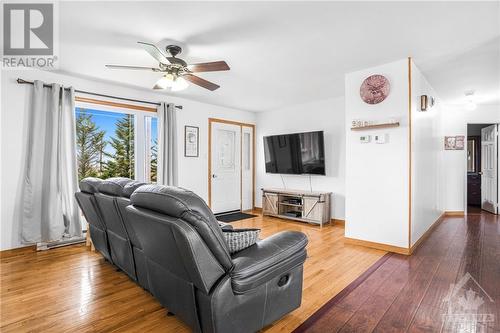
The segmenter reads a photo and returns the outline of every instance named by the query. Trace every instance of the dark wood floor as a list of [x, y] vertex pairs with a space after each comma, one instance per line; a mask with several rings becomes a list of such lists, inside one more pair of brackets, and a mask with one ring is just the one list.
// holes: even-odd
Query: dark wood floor
[[[309, 325], [305, 325], [297, 331], [317, 332], [470, 332], [453, 324], [457, 321], [452, 322], [443, 320], [451, 304], [452, 314], [475, 313], [488, 316], [493, 322], [478, 324], [471, 332], [500, 332], [500, 217], [487, 213], [475, 212], [467, 217], [446, 217], [443, 221], [411, 257], [393, 254], [363, 282], [351, 292], [337, 302], [315, 321], [311, 320]], [[466, 283], [462, 288], [458, 288], [452, 303], [445, 302], [445, 298], [449, 293], [451, 284], [459, 285], [460, 281]], [[465, 289], [475, 292], [463, 298]], [[469, 279], [467, 273], [474, 279]]]

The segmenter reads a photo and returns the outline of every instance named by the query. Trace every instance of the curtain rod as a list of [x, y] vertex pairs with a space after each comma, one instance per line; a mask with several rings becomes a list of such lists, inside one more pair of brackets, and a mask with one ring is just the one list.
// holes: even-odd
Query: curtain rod
[[[143, 103], [155, 105], [160, 105], [160, 103], [156, 102], [146, 101], [115, 96], [103, 94], [80, 90], [75, 90], [75, 92], [80, 93], [92, 95], [102, 97], [117, 99], [122, 100]], [[33, 81], [29, 81], [19, 78], [16, 80], [18, 84], [29, 84], [33, 85], [34, 83]], [[179, 109], [183, 109], [184, 108], [180, 105], [175, 105], [175, 107]], [[50, 87], [52, 86], [48, 84], [44, 84], [44, 87]], [[66, 88], [64, 89], [68, 89], [70, 88]]]

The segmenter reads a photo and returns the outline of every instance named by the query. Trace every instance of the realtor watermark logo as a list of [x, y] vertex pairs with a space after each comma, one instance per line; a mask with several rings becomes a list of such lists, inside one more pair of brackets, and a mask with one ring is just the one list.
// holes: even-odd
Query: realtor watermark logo
[[495, 315], [487, 310], [495, 307], [489, 305], [494, 305], [494, 301], [475, 279], [468, 272], [455, 284], [451, 284], [449, 291], [443, 300], [446, 305], [447, 311], [443, 316], [442, 330], [454, 332], [467, 333], [477, 333], [488, 332], [495, 320]]
[[49, 69], [55, 68], [57, 57], [55, 53], [55, 47], [56, 41], [54, 37], [56, 30], [54, 10], [54, 3], [3, 3], [3, 53], [2, 62], [3, 68], [11, 68], [30, 67]]

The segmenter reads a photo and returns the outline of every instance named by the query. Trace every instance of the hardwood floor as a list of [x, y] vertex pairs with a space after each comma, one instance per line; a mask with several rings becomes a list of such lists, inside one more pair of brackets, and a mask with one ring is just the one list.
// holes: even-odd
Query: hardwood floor
[[[76, 245], [40, 252], [25, 250], [2, 253], [0, 268], [1, 279], [0, 296], [1, 300], [0, 332], [110, 332], [114, 331], [169, 332], [189, 332], [188, 328], [175, 317], [166, 316], [167, 311], [148, 293], [131, 281], [124, 273], [118, 272], [97, 253], [89, 251], [84, 245]], [[305, 264], [302, 306], [263, 331], [269, 332], [291, 332], [324, 304], [348, 285], [387, 252], [353, 245], [344, 244], [344, 230], [342, 226], [326, 226], [321, 230], [316, 226], [277, 219], [258, 217], [232, 223], [236, 227], [254, 227], [261, 228], [263, 238], [283, 230], [297, 230], [306, 233], [309, 238], [308, 257]]]
[[[446, 217], [434, 231], [410, 257], [393, 254], [361, 284], [343, 298], [331, 302], [321, 310], [322, 315], [301, 325], [296, 332], [466, 332], [500, 332], [500, 217], [486, 212], [478, 212], [464, 217]], [[494, 321], [481, 324], [471, 330], [457, 329], [443, 319], [449, 308], [456, 314], [470, 313], [494, 316]], [[445, 301], [452, 284], [460, 285], [460, 281], [465, 283], [450, 303]], [[465, 295], [465, 290], [472, 290], [475, 294], [460, 298]], [[466, 312], [460, 305], [465, 305]], [[479, 308], [473, 309], [476, 304]]]

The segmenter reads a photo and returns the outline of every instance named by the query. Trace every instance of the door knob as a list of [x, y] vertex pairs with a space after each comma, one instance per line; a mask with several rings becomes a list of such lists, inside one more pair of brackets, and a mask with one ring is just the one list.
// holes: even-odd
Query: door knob
[[217, 175], [216, 174], [212, 174], [212, 178], [217, 178]]

